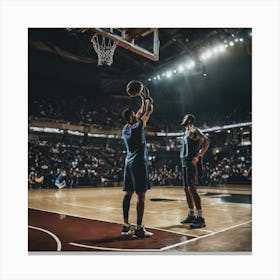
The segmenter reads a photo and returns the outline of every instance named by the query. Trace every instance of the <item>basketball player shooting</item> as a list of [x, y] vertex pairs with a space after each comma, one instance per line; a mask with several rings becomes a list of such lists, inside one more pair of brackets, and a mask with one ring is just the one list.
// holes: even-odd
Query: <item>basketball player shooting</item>
[[[131, 81], [127, 87], [127, 91], [130, 96], [140, 96], [142, 102], [140, 107], [136, 114], [132, 109], [127, 108], [122, 112], [122, 116], [126, 123], [122, 131], [122, 137], [125, 143], [127, 151], [124, 170], [124, 185], [123, 190], [125, 193], [122, 204], [123, 208], [123, 216], [124, 222], [121, 234], [125, 236], [135, 236], [138, 238], [149, 237], [153, 235], [153, 233], [146, 231], [142, 223], [143, 216], [144, 212], [145, 194], [150, 187], [147, 160], [147, 150], [144, 130], [153, 111], [153, 103], [148, 90], [140, 81]], [[137, 195], [137, 206], [136, 204], [137, 215], [136, 228], [132, 227], [129, 222], [129, 213], [131, 197], [135, 191]]]
[[[189, 209], [189, 213], [185, 220], [181, 221], [182, 224], [186, 224], [191, 223], [190, 228], [201, 228], [205, 226], [205, 220], [202, 215], [201, 199], [195, 185], [196, 165], [200, 157], [202, 157], [209, 147], [210, 141], [208, 137], [196, 127], [194, 125], [195, 121], [195, 117], [190, 114], [186, 114], [183, 119], [181, 125], [185, 127], [185, 130], [181, 148], [180, 155], [182, 165], [183, 179], [184, 188], [187, 202]], [[197, 216], [195, 216], [194, 209], [195, 205], [197, 212]], [[199, 148], [202, 142], [201, 150]]]

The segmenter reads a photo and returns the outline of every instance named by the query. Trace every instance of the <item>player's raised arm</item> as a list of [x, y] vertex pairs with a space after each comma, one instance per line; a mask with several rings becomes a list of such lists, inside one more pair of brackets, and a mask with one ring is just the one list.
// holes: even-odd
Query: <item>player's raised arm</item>
[[146, 109], [147, 107], [146, 111], [143, 116], [142, 119], [144, 127], [145, 127], [148, 121], [149, 120], [151, 115], [153, 111], [153, 104], [150, 98], [146, 99], [145, 98], [146, 105]]
[[146, 111], [145, 100], [145, 99], [143, 95], [140, 95], [141, 99], [141, 105], [139, 109], [136, 114], [136, 116], [137, 120], [139, 120], [145, 112]]

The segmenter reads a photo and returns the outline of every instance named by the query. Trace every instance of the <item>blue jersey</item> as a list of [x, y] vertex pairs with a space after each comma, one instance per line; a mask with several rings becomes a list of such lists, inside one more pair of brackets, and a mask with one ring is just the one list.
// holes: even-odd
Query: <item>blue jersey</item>
[[192, 160], [197, 153], [199, 149], [200, 145], [200, 140], [194, 140], [189, 137], [189, 133], [187, 132], [185, 132], [181, 144], [180, 156], [181, 160], [183, 160], [192, 161]]
[[143, 161], [147, 161], [147, 152], [146, 141], [144, 132], [144, 128], [142, 118], [135, 123], [131, 125], [127, 124], [124, 127], [122, 131], [122, 137], [124, 140], [126, 146], [127, 152], [126, 160], [126, 164], [135, 163]]

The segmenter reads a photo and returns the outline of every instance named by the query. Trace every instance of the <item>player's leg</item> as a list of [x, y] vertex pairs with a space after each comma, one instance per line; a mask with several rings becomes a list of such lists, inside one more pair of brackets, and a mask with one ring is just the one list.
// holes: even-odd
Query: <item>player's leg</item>
[[147, 231], [142, 224], [143, 217], [145, 205], [145, 192], [138, 192], [137, 195], [138, 196], [136, 210], [137, 208], [137, 225], [135, 231], [135, 235], [138, 237], [149, 237], [153, 235], [153, 233]]
[[144, 214], [145, 204], [145, 198], [146, 190], [151, 188], [150, 187], [148, 173], [148, 168], [146, 163], [145, 163], [135, 166], [134, 165], [133, 173], [134, 177], [133, 177], [135, 184], [135, 188], [137, 196], [137, 203], [136, 207], [137, 213], [137, 225], [135, 231], [135, 235], [138, 237], [148, 237], [153, 235], [153, 233], [146, 231], [142, 223], [143, 218]]
[[185, 219], [180, 222], [183, 224], [191, 223], [195, 220], [194, 209], [194, 204], [192, 195], [188, 186], [190, 186], [189, 185], [188, 166], [184, 166], [184, 164], [182, 168], [183, 181], [184, 189], [186, 197], [187, 205], [189, 209], [188, 215]]
[[134, 192], [134, 188], [132, 182], [131, 175], [131, 171], [129, 166], [125, 165], [124, 172], [124, 184], [123, 191], [125, 192], [122, 203], [123, 215], [124, 225], [123, 223], [122, 230], [122, 235], [131, 235], [134, 233], [131, 226], [129, 222], [129, 213], [131, 198]]
[[132, 197], [133, 193], [132, 191], [127, 191], [129, 192], [126, 192], [123, 198], [122, 206], [123, 212], [123, 216], [124, 224], [129, 224], [129, 213], [131, 197]]
[[190, 226], [192, 228], [200, 228], [205, 226], [205, 219], [204, 219], [202, 214], [201, 199], [199, 194], [195, 185], [195, 169], [190, 168], [189, 172], [188, 173], [190, 174], [188, 174], [191, 180], [190, 181], [190, 187], [189, 189], [191, 194], [194, 201], [195, 206], [197, 210], [197, 216], [195, 220]]
[[141, 228], [143, 218], [145, 203], [145, 192], [140, 192], [142, 193], [137, 193], [137, 203], [136, 207], [137, 213], [137, 226], [140, 226]]

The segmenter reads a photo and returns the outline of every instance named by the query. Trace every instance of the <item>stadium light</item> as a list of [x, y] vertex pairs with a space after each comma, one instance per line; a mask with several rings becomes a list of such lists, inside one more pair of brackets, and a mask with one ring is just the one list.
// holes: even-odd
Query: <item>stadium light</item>
[[215, 46], [214, 48], [213, 46], [213, 52], [215, 53], [219, 52], [219, 46]]
[[195, 62], [194, 61], [190, 61], [187, 65], [187, 68], [190, 69], [194, 67], [195, 66]]
[[207, 50], [209, 51], [206, 51], [206, 58], [211, 58], [212, 57], [212, 53], [211, 50]]
[[155, 80], [158, 78], [155, 76], [154, 79]]
[[157, 79], [160, 80], [160, 75], [157, 75]]
[[225, 50], [225, 45], [219, 44], [220, 45], [216, 45], [213, 49], [213, 52], [217, 53], [220, 52], [224, 52]]
[[151, 78], [149, 78], [148, 81], [151, 81]]
[[180, 73], [184, 71], [184, 66], [183, 65], [179, 65], [178, 68], [178, 72]]
[[235, 43], [231, 41], [229, 44], [231, 46], [235, 45], [233, 44]]
[[243, 42], [243, 38], [239, 38], [239, 41], [242, 42]]
[[228, 44], [225, 44], [224, 47], [227, 48], [228, 48]]
[[206, 51], [203, 53], [202, 54], [200, 58], [202, 59], [200, 60], [205, 60], [211, 57], [212, 56], [212, 52], [208, 50], [209, 51]]
[[166, 77], [169, 78], [172, 76], [172, 73], [173, 72], [169, 71], [166, 73]]

